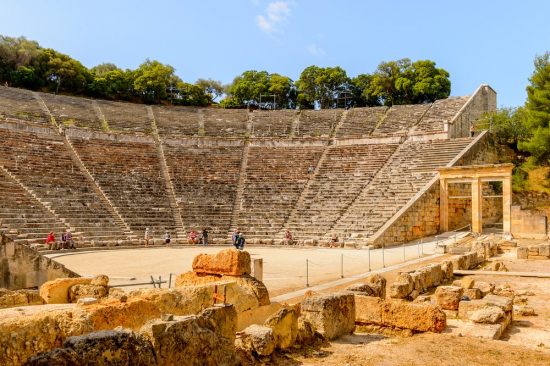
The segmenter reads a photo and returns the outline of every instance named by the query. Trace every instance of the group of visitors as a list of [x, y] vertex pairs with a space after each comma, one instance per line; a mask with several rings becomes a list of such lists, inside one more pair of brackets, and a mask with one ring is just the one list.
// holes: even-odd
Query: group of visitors
[[57, 242], [53, 231], [50, 232], [47, 237], [45, 243], [49, 250], [58, 250], [73, 249], [77, 249], [71, 233], [70, 229], [66, 229], [66, 231], [62, 233], [61, 238], [61, 242]]
[[188, 234], [188, 244], [197, 244], [201, 243], [202, 245], [207, 246], [208, 244], [208, 236], [209, 234], [207, 228], [204, 228], [200, 237], [196, 230], [191, 230]]

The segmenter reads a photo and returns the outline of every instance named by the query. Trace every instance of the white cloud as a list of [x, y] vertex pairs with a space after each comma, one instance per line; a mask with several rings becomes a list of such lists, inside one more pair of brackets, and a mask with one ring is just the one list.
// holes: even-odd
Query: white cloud
[[326, 55], [326, 53], [324, 49], [315, 44], [309, 44], [306, 49], [309, 53], [315, 56], [322, 56]]
[[276, 31], [281, 24], [284, 23], [289, 16], [291, 11], [290, 7], [290, 3], [286, 1], [276, 1], [268, 4], [266, 11], [264, 15], [257, 15], [256, 20], [258, 27], [263, 31], [269, 33]]

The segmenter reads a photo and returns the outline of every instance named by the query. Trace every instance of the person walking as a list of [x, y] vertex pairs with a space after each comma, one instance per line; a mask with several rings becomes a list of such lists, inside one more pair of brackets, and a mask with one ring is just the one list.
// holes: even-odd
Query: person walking
[[203, 245], [206, 246], [208, 245], [208, 233], [207, 228], [204, 228], [202, 232], [202, 237]]
[[171, 235], [167, 230], [166, 233], [164, 235], [164, 242], [167, 247], [170, 246], [171, 240]]

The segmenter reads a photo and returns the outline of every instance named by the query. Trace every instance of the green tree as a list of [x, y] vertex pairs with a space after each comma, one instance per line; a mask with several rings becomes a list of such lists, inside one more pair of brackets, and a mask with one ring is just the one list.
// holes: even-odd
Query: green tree
[[293, 82], [289, 77], [274, 73], [275, 74], [270, 74], [270, 85], [268, 90], [269, 94], [274, 95], [277, 105], [272, 107], [294, 108], [296, 96], [296, 91]]
[[345, 71], [340, 67], [330, 67], [322, 68], [312, 65], [303, 70], [296, 84], [298, 91], [298, 102], [302, 108], [312, 107], [316, 104], [321, 108], [332, 108], [336, 106], [336, 99], [342, 93], [350, 90], [350, 80]]
[[46, 82], [50, 82], [53, 86], [56, 93], [61, 90], [79, 94], [85, 91], [87, 83], [92, 81], [92, 76], [86, 67], [85, 67], [78, 61], [73, 59], [69, 56], [58, 52], [52, 49], [44, 49], [42, 53], [38, 56], [39, 67], [42, 71], [42, 76]]
[[411, 103], [422, 103], [433, 102], [438, 99], [445, 99], [450, 95], [451, 87], [451, 83], [449, 77], [449, 73], [445, 70], [441, 68], [436, 68], [435, 62], [428, 60], [420, 60], [412, 63], [412, 96]]
[[517, 150], [519, 142], [524, 140], [530, 136], [529, 131], [525, 124], [526, 114], [525, 109], [520, 107], [521, 108], [502, 108], [497, 111], [484, 114], [475, 125], [476, 130], [489, 130], [494, 134], [500, 144], [504, 144], [511, 145], [516, 150]]
[[221, 82], [216, 80], [210, 79], [203, 79], [201, 78], [196, 81], [195, 85], [202, 89], [205, 95], [209, 96], [210, 104], [223, 95], [224, 88]]
[[353, 102], [356, 107], [375, 106], [380, 105], [380, 100], [377, 95], [372, 94], [371, 84], [373, 79], [373, 75], [367, 74], [360, 74], [351, 80], [351, 85], [353, 96]]
[[270, 82], [269, 73], [266, 71], [249, 70], [244, 72], [235, 78], [230, 86], [228, 86], [227, 91], [233, 100], [242, 105], [258, 105], [260, 100], [260, 94], [267, 94], [270, 86]]
[[368, 95], [378, 98], [378, 103], [390, 106], [396, 104], [414, 104], [432, 102], [438, 99], [443, 99], [448, 97], [451, 89], [451, 85], [448, 72], [440, 68], [436, 68], [435, 62], [428, 60], [420, 60], [413, 63], [406, 58], [399, 60], [380, 63], [371, 80], [368, 89]]
[[143, 101], [149, 103], [154, 102], [159, 103], [167, 97], [167, 91], [171, 86], [180, 81], [174, 74], [175, 69], [171, 66], [155, 60], [152, 61], [148, 59], [137, 68], [134, 72], [133, 87], [137, 95], [141, 97]]
[[530, 131], [532, 136], [526, 141], [519, 143], [519, 148], [530, 153], [539, 162], [550, 163], [550, 53], [546, 52], [544, 55], [536, 57], [534, 63], [535, 69], [529, 80], [531, 84], [527, 86], [527, 101], [525, 106], [526, 114], [525, 124]]

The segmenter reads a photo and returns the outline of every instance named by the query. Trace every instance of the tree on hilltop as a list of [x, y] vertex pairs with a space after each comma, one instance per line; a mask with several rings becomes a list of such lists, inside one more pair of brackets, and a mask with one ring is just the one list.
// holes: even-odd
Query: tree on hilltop
[[544, 55], [536, 57], [534, 63], [535, 69], [530, 79], [530, 85], [527, 86], [527, 101], [525, 106], [526, 114], [525, 124], [531, 133], [531, 137], [527, 140], [519, 143], [519, 148], [530, 153], [537, 161], [541, 162], [550, 163], [550, 53], [546, 52]]
[[134, 72], [134, 78], [133, 87], [137, 94], [140, 95], [144, 102], [153, 103], [160, 103], [161, 99], [166, 99], [167, 95], [167, 91], [171, 85], [173, 85], [181, 80], [174, 74], [175, 70], [172, 66], [163, 64], [158, 61], [148, 59], [138, 67]]
[[345, 70], [338, 66], [334, 67], [327, 67], [323, 68], [313, 65], [303, 70], [299, 78], [296, 82], [298, 93], [297, 97], [298, 103], [302, 108], [313, 108], [316, 104], [321, 108], [334, 108], [336, 105], [336, 101], [340, 94], [350, 90], [350, 81]]

